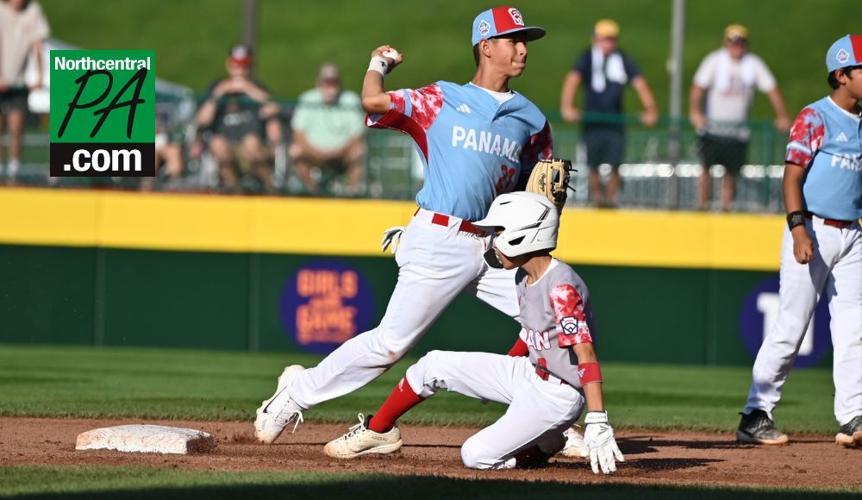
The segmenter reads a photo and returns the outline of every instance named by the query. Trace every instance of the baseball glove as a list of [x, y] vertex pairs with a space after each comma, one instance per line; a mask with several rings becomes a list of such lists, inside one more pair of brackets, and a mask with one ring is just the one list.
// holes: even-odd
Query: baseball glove
[[570, 178], [570, 173], [573, 169], [570, 161], [555, 158], [550, 160], [540, 160], [534, 167], [529, 177], [525, 190], [546, 196], [557, 208], [559, 213], [562, 211], [566, 201]]

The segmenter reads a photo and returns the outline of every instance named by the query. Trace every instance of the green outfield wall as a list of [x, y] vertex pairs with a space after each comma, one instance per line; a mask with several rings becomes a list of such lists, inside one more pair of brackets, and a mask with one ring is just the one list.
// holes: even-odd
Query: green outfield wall
[[[17, 189], [0, 191], [0, 210], [11, 216], [0, 227], [0, 342], [326, 352], [363, 329], [373, 327], [384, 311], [398, 272], [393, 258], [377, 249], [381, 229], [407, 221], [415, 208], [411, 203], [391, 202], [227, 197]], [[699, 364], [749, 364], [777, 289], [777, 266], [782, 217], [566, 209], [557, 256], [573, 265], [590, 286], [597, 323], [597, 345], [603, 360]], [[513, 321], [470, 296], [456, 299], [418, 346], [417, 353], [436, 348], [506, 352], [518, 329]], [[828, 363], [828, 328], [824, 336], [820, 317], [808, 364]]]

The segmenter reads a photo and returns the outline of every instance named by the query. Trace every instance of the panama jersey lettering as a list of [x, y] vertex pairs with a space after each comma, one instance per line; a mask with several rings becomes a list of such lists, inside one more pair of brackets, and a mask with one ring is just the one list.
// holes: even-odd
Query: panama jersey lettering
[[862, 217], [862, 119], [838, 107], [828, 96], [811, 104], [802, 110], [794, 123], [787, 148], [786, 161], [807, 168], [808, 172], [803, 188], [807, 209], [822, 217], [848, 221], [852, 221]]
[[552, 159], [553, 149], [550, 128], [544, 116], [534, 104], [515, 91], [511, 98], [501, 103], [487, 91], [470, 83], [463, 85], [440, 81], [419, 89], [405, 89], [389, 92], [392, 102], [390, 111], [382, 115], [369, 116], [368, 123], [371, 127], [395, 129], [411, 135], [425, 167], [425, 183], [415, 199], [422, 209], [476, 221], [484, 217], [491, 202], [499, 194], [513, 190], [521, 180], [525, 180], [538, 159]]

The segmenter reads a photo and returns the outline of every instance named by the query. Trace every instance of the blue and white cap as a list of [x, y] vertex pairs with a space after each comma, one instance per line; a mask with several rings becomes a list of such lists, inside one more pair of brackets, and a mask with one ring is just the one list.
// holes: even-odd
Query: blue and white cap
[[508, 6], [500, 6], [481, 12], [474, 20], [472, 28], [472, 47], [483, 40], [515, 33], [522, 33], [528, 42], [542, 38], [546, 33], [542, 27], [529, 27], [525, 25], [521, 12], [516, 8]]
[[847, 67], [862, 65], [862, 35], [853, 35], [849, 34], [842, 37], [833, 43], [827, 51], [826, 60], [827, 71], [830, 73], [835, 70]]

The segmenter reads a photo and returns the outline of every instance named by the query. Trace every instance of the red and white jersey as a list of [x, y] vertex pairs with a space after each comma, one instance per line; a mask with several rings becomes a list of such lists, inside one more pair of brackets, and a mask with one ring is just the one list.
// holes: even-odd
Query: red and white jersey
[[530, 360], [536, 367], [539, 374], [547, 373], [565, 381], [576, 388], [581, 386], [578, 371], [578, 361], [571, 346], [582, 343], [592, 343], [594, 328], [587, 286], [578, 274], [566, 264], [554, 258], [545, 273], [536, 283], [527, 285], [527, 274], [520, 269], [516, 276], [517, 290], [522, 328], [520, 338], [528, 347]]

